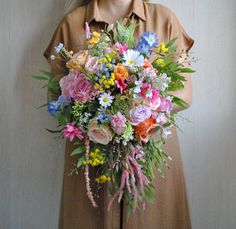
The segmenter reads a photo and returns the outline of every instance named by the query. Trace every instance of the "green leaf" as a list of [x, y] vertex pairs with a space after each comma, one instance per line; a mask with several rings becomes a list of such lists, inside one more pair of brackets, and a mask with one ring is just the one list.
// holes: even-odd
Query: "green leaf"
[[48, 103], [47, 103], [45, 104], [44, 104], [36, 108], [37, 109], [39, 109], [48, 105]]
[[84, 156], [80, 158], [77, 163], [77, 168], [80, 168], [85, 160], [85, 156]]
[[54, 76], [51, 72], [44, 70], [39, 71], [50, 78], [52, 78]]
[[188, 68], [180, 68], [176, 70], [183, 73], [194, 73], [195, 71], [195, 70]]
[[174, 44], [178, 37], [176, 37], [172, 39], [166, 44], [166, 48], [168, 48], [172, 46]]
[[44, 76], [38, 75], [32, 75], [32, 78], [39, 80], [48, 80], [48, 78]]
[[177, 80], [186, 81], [185, 77], [180, 75], [176, 73], [173, 73], [171, 76], [172, 80]]
[[81, 154], [83, 152], [85, 152], [85, 147], [80, 147], [76, 148], [76, 149], [72, 151], [71, 156]]
[[45, 128], [48, 132], [53, 133], [59, 133], [64, 129], [58, 130], [53, 130], [46, 128]]
[[183, 100], [178, 97], [174, 96], [172, 100], [172, 102], [182, 107], [186, 107], [184, 108], [188, 107], [188, 104]]
[[181, 90], [184, 88], [184, 84], [180, 81], [174, 81], [176, 82], [171, 82], [168, 87], [169, 92], [170, 91], [174, 91]]

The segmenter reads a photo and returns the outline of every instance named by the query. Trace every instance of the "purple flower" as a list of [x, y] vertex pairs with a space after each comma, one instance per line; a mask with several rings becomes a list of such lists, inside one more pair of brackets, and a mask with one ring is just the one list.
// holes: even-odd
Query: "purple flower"
[[117, 114], [112, 116], [111, 119], [111, 126], [115, 133], [119, 135], [121, 135], [124, 131], [126, 127], [125, 123], [127, 120], [119, 111]]
[[130, 111], [130, 120], [132, 125], [137, 125], [141, 122], [148, 118], [150, 118], [152, 113], [150, 108], [144, 105], [139, 105], [139, 106], [135, 108]]

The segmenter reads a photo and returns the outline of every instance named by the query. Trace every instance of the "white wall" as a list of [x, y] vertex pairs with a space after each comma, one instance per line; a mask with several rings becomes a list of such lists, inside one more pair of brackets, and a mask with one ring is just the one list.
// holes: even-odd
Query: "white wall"
[[[0, 11], [0, 46], [0, 67], [1, 71], [0, 84], [0, 197], [0, 229], [56, 229], [58, 220], [60, 194], [62, 182], [64, 151], [64, 144], [60, 143], [44, 130], [44, 127], [54, 127], [55, 123], [53, 119], [49, 117], [45, 109], [38, 110], [34, 109], [45, 102], [46, 96], [37, 83], [31, 78], [31, 74], [37, 73], [39, 69], [47, 68], [47, 64], [43, 57], [42, 52], [48, 43], [56, 24], [63, 10], [63, 0], [10, 0], [1, 0]], [[194, 56], [201, 59], [194, 67], [198, 70], [193, 79], [194, 89], [193, 106], [182, 114], [185, 119], [190, 119], [191, 123], [180, 119], [179, 124], [185, 132], [179, 133], [180, 137], [193, 229], [234, 229], [236, 222], [236, 167], [233, 163], [236, 163], [236, 101], [236, 71], [234, 67], [236, 49], [234, 43], [236, 39], [235, 20], [236, 2], [232, 0], [168, 0], [160, 2], [174, 10], [188, 33], [195, 39]]]

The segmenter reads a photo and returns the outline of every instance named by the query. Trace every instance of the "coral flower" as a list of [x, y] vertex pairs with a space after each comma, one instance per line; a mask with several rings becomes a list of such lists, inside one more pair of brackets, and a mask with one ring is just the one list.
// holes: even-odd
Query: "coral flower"
[[135, 131], [135, 134], [137, 138], [146, 143], [148, 142], [150, 137], [155, 133], [154, 130], [158, 125], [155, 118], [151, 116], [150, 118], [146, 119], [142, 122], [138, 124], [138, 125], [134, 127]]
[[144, 69], [150, 68], [151, 69], [156, 73], [157, 73], [157, 71], [152, 65], [148, 59], [144, 59], [144, 66], [143, 64]]

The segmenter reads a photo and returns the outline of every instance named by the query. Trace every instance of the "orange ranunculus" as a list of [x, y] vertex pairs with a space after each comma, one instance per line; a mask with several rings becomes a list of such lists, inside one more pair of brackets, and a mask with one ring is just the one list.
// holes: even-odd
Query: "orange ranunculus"
[[156, 73], [157, 71], [152, 65], [148, 59], [145, 59], [144, 62], [144, 66], [143, 66], [146, 70], [146, 68], [150, 68], [154, 70]]
[[117, 80], [124, 79], [122, 80], [126, 79], [127, 75], [128, 77], [128, 73], [126, 67], [120, 63], [119, 63], [115, 66], [114, 71], [116, 81]]
[[154, 129], [159, 125], [156, 123], [156, 119], [151, 116], [150, 118], [146, 119], [142, 122], [141, 122], [136, 126], [134, 127], [135, 131], [135, 134], [137, 138], [146, 143], [148, 142], [150, 137], [154, 134]]

